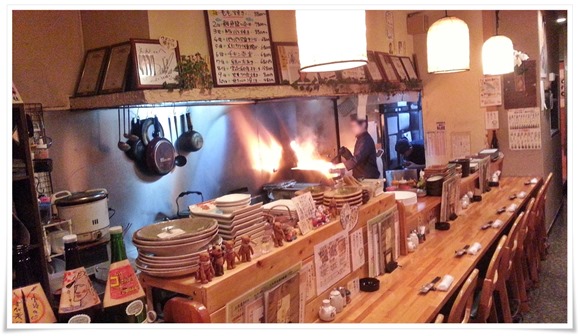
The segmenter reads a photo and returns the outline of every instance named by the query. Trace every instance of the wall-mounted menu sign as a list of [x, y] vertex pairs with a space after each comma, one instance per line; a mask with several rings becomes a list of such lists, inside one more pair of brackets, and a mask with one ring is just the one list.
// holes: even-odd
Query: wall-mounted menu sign
[[210, 10], [205, 12], [210, 46], [213, 78], [216, 86], [268, 85], [276, 84], [277, 80], [272, 50], [268, 12], [264, 10]]

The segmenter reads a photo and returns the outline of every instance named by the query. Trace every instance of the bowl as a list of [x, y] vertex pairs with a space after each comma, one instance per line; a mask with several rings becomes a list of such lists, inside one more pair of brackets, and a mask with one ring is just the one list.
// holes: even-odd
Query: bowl
[[[142, 241], [162, 241], [182, 239], [199, 236], [203, 236], [216, 229], [217, 225], [216, 219], [196, 217], [198, 218], [184, 218], [166, 221], [146, 226], [136, 231], [133, 236], [135, 238]], [[170, 235], [172, 230], [181, 230], [185, 232], [175, 236], [162, 237], [167, 235], [168, 232]]]
[[199, 266], [192, 267], [176, 268], [157, 269], [153, 269], [149, 267], [143, 267], [137, 266], [137, 269], [146, 274], [156, 277], [166, 278], [182, 276], [194, 273], [199, 269]]
[[158, 269], [178, 268], [195, 267], [199, 265], [199, 258], [187, 261], [167, 262], [152, 262], [145, 260], [140, 259], [142, 258], [136, 258], [136, 266], [153, 270]]

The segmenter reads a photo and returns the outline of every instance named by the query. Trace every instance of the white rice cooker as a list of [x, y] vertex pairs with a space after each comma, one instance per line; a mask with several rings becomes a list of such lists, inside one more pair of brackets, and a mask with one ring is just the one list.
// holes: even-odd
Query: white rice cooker
[[54, 194], [53, 199], [58, 211], [58, 216], [62, 219], [70, 219], [72, 223], [72, 233], [76, 234], [79, 243], [84, 243], [98, 240], [107, 234], [110, 223], [109, 218], [108, 193], [106, 189], [93, 189], [80, 192], [60, 191]]

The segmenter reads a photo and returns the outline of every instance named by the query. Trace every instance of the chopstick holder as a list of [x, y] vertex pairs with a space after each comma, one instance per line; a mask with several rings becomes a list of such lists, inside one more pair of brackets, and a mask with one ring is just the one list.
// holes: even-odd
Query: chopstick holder
[[475, 255], [477, 253], [481, 250], [482, 246], [479, 242], [474, 242], [467, 251], [467, 253], [471, 255]]
[[440, 282], [436, 285], [437, 290], [442, 291], [448, 291], [454, 280], [454, 277], [450, 275], [445, 275]]

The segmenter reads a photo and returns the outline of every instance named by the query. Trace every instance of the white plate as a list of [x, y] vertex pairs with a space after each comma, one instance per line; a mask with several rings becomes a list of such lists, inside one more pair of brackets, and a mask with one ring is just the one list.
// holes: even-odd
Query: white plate
[[255, 235], [259, 232], [263, 232], [264, 230], [264, 226], [265, 222], [259, 222], [253, 226], [250, 227], [239, 231], [234, 234], [224, 234], [220, 233], [220, 234], [224, 239], [229, 240], [245, 235], [251, 235], [249, 236]]
[[246, 202], [250, 200], [251, 199], [251, 195], [247, 194], [228, 194], [230, 195], [225, 195], [216, 199], [215, 198], [216, 203], [233, 203]]
[[222, 206], [216, 205], [217, 208], [222, 211], [222, 212], [227, 214], [232, 213], [237, 210], [243, 209], [244, 208], [248, 206], [245, 203], [244, 205], [230, 206]]
[[225, 213], [216, 207], [214, 201], [207, 201], [205, 202], [189, 206], [189, 209], [193, 217], [199, 216], [200, 217], [206, 217], [218, 219], [228, 220], [232, 220], [248, 213], [262, 206], [262, 203], [255, 204], [242, 208], [231, 213]]
[[244, 230], [248, 230], [249, 229], [259, 224], [257, 223], [264, 223], [264, 222], [263, 218], [259, 218], [247, 223], [243, 225], [235, 227], [222, 227], [220, 226], [219, 230], [219, 234], [221, 235], [225, 234], [231, 236], [231, 235], [235, 235], [239, 232], [244, 232]]
[[[292, 200], [281, 199], [283, 200], [277, 200], [264, 205], [261, 207], [265, 210], [269, 210], [273, 208], [274, 207], [276, 207], [275, 210], [285, 210], [286, 212], [286, 208], [280, 205], [284, 205], [286, 206], [292, 211], [296, 211], [296, 208]], [[280, 206], [281, 207], [277, 207], [275, 206]]]

